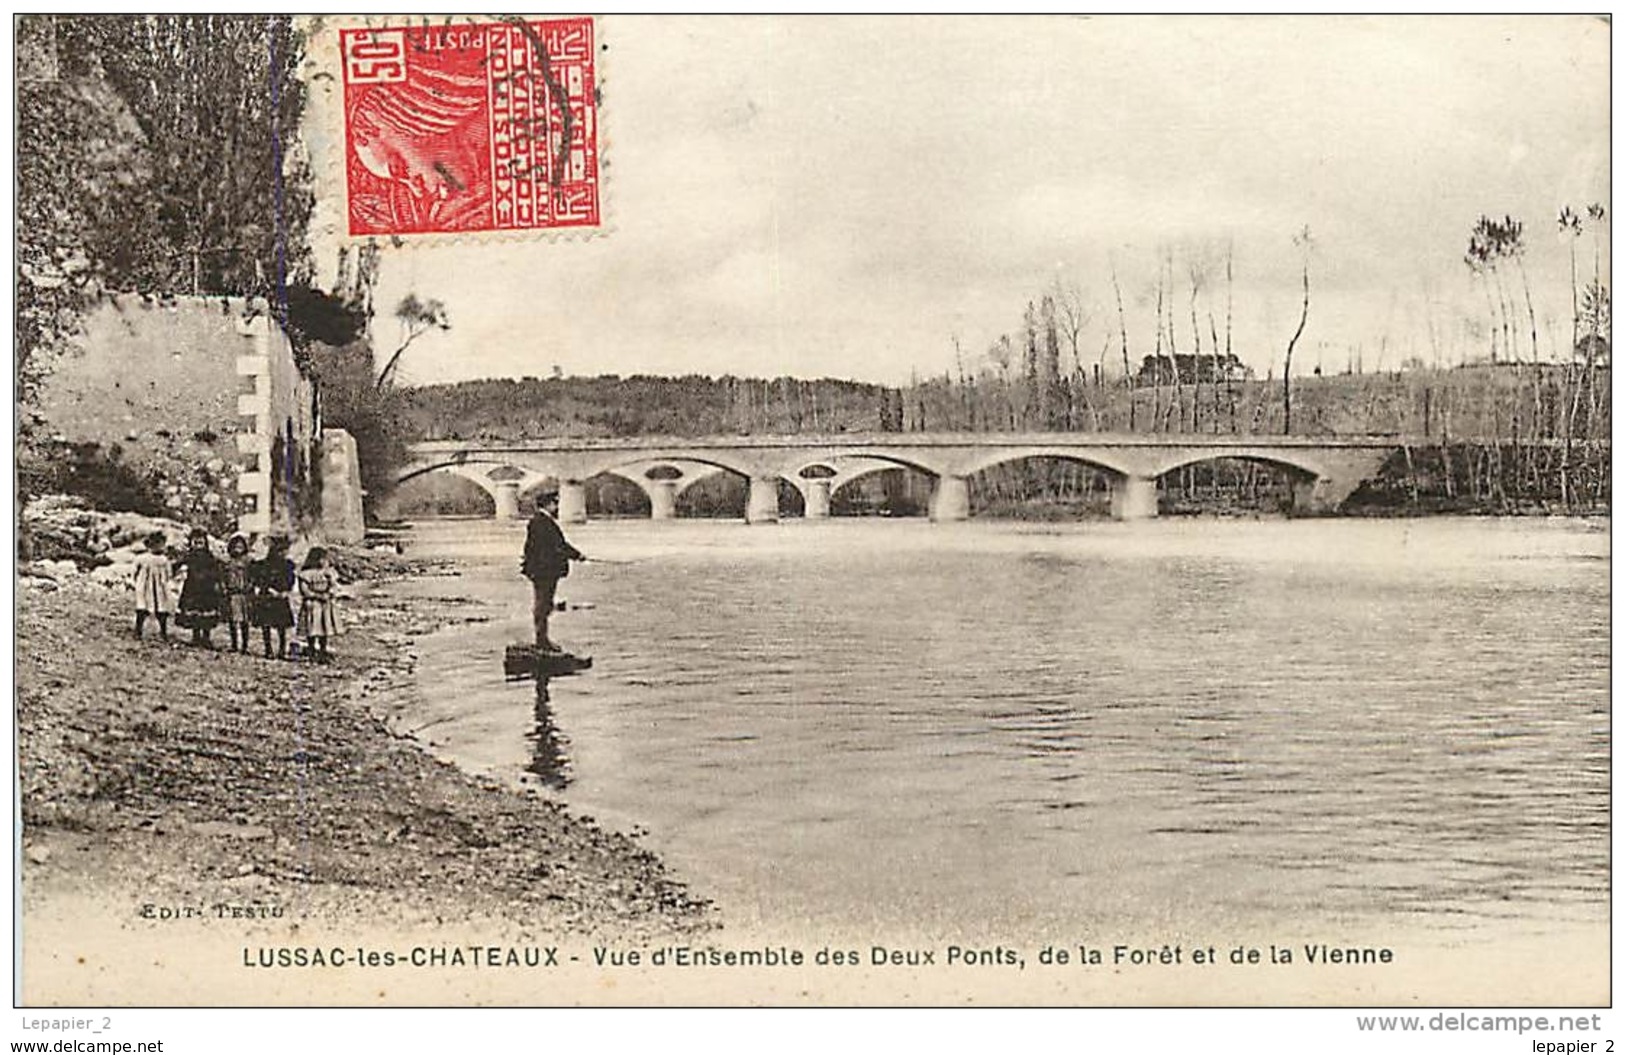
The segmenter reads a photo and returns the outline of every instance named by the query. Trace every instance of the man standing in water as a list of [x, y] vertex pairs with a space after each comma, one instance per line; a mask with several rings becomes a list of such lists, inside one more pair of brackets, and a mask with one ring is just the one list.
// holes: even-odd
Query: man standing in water
[[559, 506], [559, 497], [557, 491], [545, 491], [538, 497], [536, 513], [528, 523], [521, 573], [533, 583], [533, 616], [536, 647], [547, 652], [563, 652], [549, 637], [549, 619], [554, 607], [558, 580], [568, 574], [570, 560], [582, 561], [587, 558], [566, 540], [556, 520]]

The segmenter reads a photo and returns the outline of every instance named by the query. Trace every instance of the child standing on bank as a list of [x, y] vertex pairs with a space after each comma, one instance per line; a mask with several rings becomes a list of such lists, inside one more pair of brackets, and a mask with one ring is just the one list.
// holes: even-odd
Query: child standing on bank
[[249, 646], [251, 584], [250, 577], [249, 544], [241, 534], [232, 536], [227, 545], [227, 559], [223, 568], [224, 614], [230, 630], [233, 651], [248, 652]]
[[254, 592], [251, 611], [253, 624], [262, 628], [265, 657], [272, 658], [271, 636], [274, 629], [277, 637], [276, 659], [284, 659], [287, 655], [287, 632], [294, 622], [289, 596], [295, 581], [295, 569], [292, 561], [287, 558], [288, 542], [284, 537], [270, 539], [268, 556], [250, 565], [250, 579]]
[[146, 540], [147, 552], [135, 557], [133, 577], [135, 592], [135, 629], [138, 639], [142, 636], [144, 626], [149, 614], [156, 615], [161, 638], [167, 640], [168, 616], [173, 609], [172, 580], [173, 569], [166, 551], [166, 536], [161, 531], [152, 533]]
[[180, 593], [176, 623], [191, 629], [193, 645], [212, 649], [211, 631], [220, 619], [223, 602], [221, 563], [210, 548], [208, 533], [203, 528], [195, 528], [189, 534], [189, 548], [182, 560], [185, 576]]
[[337, 625], [334, 596], [337, 584], [337, 575], [328, 565], [326, 549], [318, 546], [310, 548], [298, 577], [301, 600], [300, 613], [300, 627], [307, 640], [307, 645], [317, 662], [329, 663], [328, 638], [337, 632]]

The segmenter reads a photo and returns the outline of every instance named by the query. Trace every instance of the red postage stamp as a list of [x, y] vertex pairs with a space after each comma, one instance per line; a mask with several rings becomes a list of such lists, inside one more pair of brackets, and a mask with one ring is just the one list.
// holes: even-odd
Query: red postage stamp
[[594, 227], [601, 223], [594, 27], [591, 17], [339, 30], [343, 70], [346, 202], [350, 235], [398, 235], [539, 230]]

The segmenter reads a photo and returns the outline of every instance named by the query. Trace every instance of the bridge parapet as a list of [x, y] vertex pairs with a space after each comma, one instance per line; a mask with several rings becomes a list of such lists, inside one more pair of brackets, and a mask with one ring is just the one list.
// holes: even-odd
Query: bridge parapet
[[1008, 447], [1063, 445], [1134, 447], [1196, 446], [1353, 447], [1420, 445], [1436, 441], [1398, 434], [1318, 436], [1229, 433], [996, 432], [880, 432], [876, 433], [776, 434], [746, 434], [691, 437], [665, 436], [616, 437], [565, 437], [513, 440], [431, 440], [411, 444], [411, 450], [450, 455], [460, 451], [546, 451], [571, 452], [679, 449], [720, 450], [754, 448], [833, 448], [883, 447], [898, 448], [955, 446]]

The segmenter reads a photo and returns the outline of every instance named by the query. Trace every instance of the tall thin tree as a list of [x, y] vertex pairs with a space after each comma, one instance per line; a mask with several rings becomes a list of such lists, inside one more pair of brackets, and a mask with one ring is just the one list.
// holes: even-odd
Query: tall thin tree
[[1283, 407], [1284, 413], [1283, 432], [1290, 435], [1292, 430], [1291, 375], [1293, 353], [1306, 325], [1310, 302], [1310, 260], [1313, 244], [1309, 228], [1306, 224], [1293, 239], [1294, 245], [1300, 249], [1301, 265], [1302, 302], [1300, 316], [1297, 326], [1287, 346], [1283, 374]]

